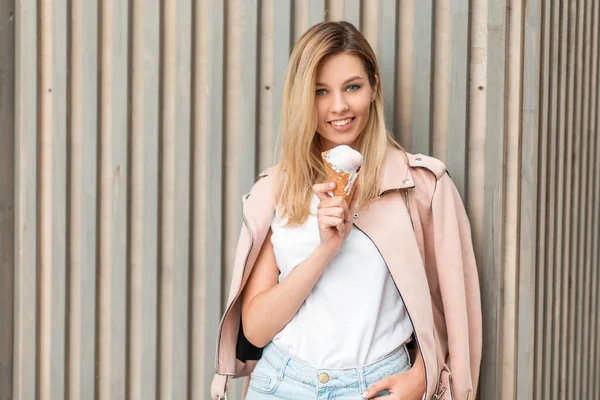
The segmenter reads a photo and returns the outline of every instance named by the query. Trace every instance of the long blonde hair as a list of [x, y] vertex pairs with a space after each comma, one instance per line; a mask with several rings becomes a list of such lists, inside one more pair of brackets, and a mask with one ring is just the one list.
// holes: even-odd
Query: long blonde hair
[[320, 62], [327, 56], [342, 53], [348, 53], [358, 56], [362, 61], [370, 83], [376, 92], [375, 100], [371, 102], [368, 120], [356, 143], [356, 148], [365, 158], [357, 181], [361, 188], [358, 203], [365, 205], [378, 196], [386, 151], [389, 145], [402, 150], [385, 127], [383, 100], [380, 77], [379, 68], [375, 54], [365, 37], [349, 22], [323, 22], [315, 25], [305, 32], [294, 47], [286, 72], [281, 115], [280, 133], [282, 146], [277, 170], [283, 177], [278, 198], [278, 208], [282, 216], [287, 219], [287, 226], [295, 226], [305, 222], [310, 212], [309, 206], [313, 193], [312, 187], [314, 183], [327, 181], [320, 153], [320, 135], [316, 132], [317, 120], [315, 104], [316, 72]]

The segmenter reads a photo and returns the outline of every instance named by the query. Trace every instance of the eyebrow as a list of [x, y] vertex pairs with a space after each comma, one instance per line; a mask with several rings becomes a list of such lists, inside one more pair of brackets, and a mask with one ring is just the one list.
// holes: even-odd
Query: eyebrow
[[[357, 80], [362, 80], [363, 78], [359, 76], [354, 76], [346, 80], [343, 84], [344, 85], [352, 81]], [[325, 84], [320, 82], [316, 82], [316, 85], [319, 86], [323, 86], [327, 87], [328, 85]]]

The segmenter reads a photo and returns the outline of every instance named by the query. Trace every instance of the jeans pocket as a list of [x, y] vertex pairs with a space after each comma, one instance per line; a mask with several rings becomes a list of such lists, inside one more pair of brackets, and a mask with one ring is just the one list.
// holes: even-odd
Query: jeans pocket
[[260, 393], [267, 394], [271, 394], [275, 392], [281, 382], [279, 375], [272, 367], [265, 362], [261, 362], [260, 359], [254, 370], [251, 374], [249, 386], [254, 390]]

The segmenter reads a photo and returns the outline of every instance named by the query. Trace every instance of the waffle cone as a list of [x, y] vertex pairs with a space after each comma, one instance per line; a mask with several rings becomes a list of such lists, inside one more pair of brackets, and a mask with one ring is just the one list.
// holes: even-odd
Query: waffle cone
[[336, 187], [332, 191], [333, 195], [343, 197], [349, 206], [355, 189], [355, 185], [352, 185], [348, 193], [344, 190], [349, 181], [351, 177], [350, 173], [343, 171], [340, 172], [336, 171], [326, 158], [329, 150], [322, 153], [321, 154], [325, 168], [325, 171], [329, 182], [336, 182]]

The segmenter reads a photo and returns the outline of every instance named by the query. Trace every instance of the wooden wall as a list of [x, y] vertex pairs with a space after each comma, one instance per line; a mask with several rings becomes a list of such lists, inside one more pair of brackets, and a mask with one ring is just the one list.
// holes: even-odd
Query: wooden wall
[[[284, 72], [292, 45], [309, 26], [323, 20], [348, 20], [361, 29], [379, 56], [388, 126], [408, 151], [428, 153], [445, 161], [469, 212], [480, 274], [484, 321], [484, 348], [479, 399], [600, 399], [600, 311], [598, 302], [600, 173], [598, 44], [600, 7], [595, 0], [377, 0], [70, 0], [10, 1], [0, 4], [0, 318], [13, 324], [0, 324], [0, 399], [206, 399], [213, 372], [216, 332], [228, 290], [235, 245], [241, 222], [240, 200], [260, 171], [271, 165], [276, 144]], [[231, 398], [239, 399], [240, 383], [233, 381]]]

